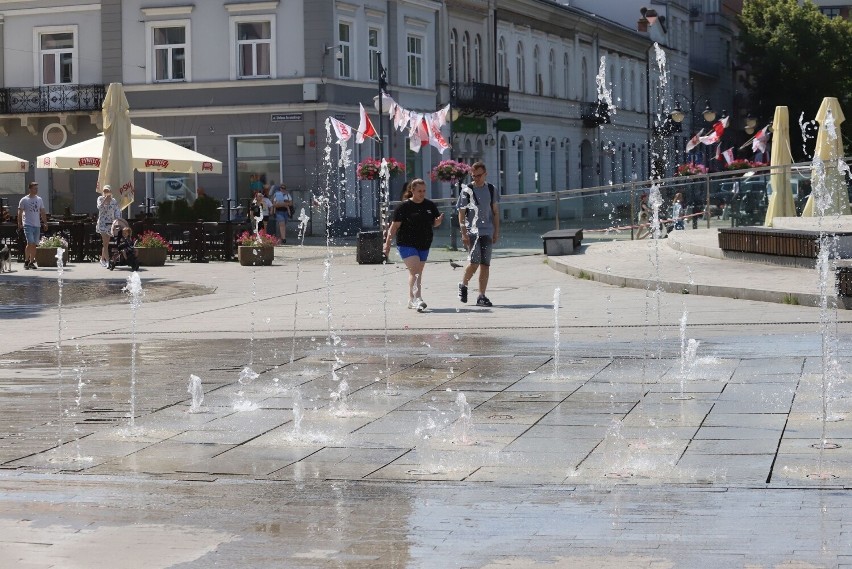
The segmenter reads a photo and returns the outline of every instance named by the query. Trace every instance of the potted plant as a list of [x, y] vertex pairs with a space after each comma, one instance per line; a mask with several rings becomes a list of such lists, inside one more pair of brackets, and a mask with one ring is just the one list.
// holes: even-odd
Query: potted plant
[[276, 237], [268, 234], [262, 229], [257, 233], [251, 233], [246, 231], [239, 235], [237, 239], [238, 247], [238, 259], [241, 266], [271, 265], [274, 257], [274, 246], [278, 244], [280, 240]]
[[736, 159], [730, 163], [725, 166], [725, 170], [736, 170], [749, 169], [759, 167], [763, 165], [763, 164], [750, 161], [746, 159]]
[[171, 249], [171, 245], [158, 233], [154, 231], [144, 231], [137, 239], [135, 245], [135, 251], [140, 266], [164, 266], [168, 253]]
[[[381, 169], [381, 161], [373, 158], [366, 158], [357, 165], [356, 172], [358, 180], [378, 180]], [[405, 172], [405, 166], [398, 161], [392, 158], [385, 159], [388, 170], [389, 176], [394, 176]]]
[[697, 175], [706, 174], [708, 171], [707, 167], [702, 164], [694, 163], [685, 163], [679, 165], [676, 170], [674, 176], [678, 177], [693, 176]]
[[461, 181], [468, 176], [471, 170], [470, 166], [464, 163], [453, 160], [444, 160], [434, 167], [430, 174], [431, 180], [454, 183]]
[[41, 267], [57, 267], [57, 260], [56, 256], [58, 247], [64, 249], [62, 260], [64, 266], [67, 264], [69, 259], [68, 247], [68, 243], [66, 239], [60, 235], [56, 234], [55, 235], [42, 237], [37, 245], [36, 254], [36, 263]]

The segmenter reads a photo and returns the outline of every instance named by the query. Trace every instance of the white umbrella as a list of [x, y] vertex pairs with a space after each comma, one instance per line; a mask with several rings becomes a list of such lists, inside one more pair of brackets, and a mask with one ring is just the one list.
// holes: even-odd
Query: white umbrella
[[764, 222], [765, 227], [772, 227], [774, 217], [795, 217], [796, 213], [790, 183], [790, 173], [789, 166], [792, 162], [792, 158], [789, 141], [789, 114], [787, 106], [777, 106], [775, 110], [772, 132], [771, 163], [772, 168], [770, 176], [772, 191]]
[[[843, 176], [837, 163], [843, 159], [844, 155], [840, 126], [844, 122], [845, 117], [837, 99], [833, 97], [824, 97], [816, 118], [820, 125], [816, 141], [814, 166], [821, 161], [824, 175], [824, 187], [825, 195], [821, 197], [825, 200], [824, 211], [818, 211], [814, 200], [822, 196], [816, 196], [818, 188], [816, 184], [808, 199], [801, 217], [812, 217], [816, 215], [850, 215], [850, 203]], [[816, 182], [819, 177], [814, 167], [812, 179]]]
[[129, 106], [121, 83], [111, 83], [108, 88], [102, 107], [104, 128], [101, 160], [97, 185], [97, 190], [100, 194], [104, 185], [111, 185], [118, 197], [120, 207], [124, 209], [133, 203], [135, 193], [134, 184], [133, 161], [131, 146], [131, 125], [129, 115]]
[[29, 169], [28, 161], [0, 151], [0, 173], [10, 173], [27, 172]]
[[[221, 162], [168, 141], [158, 134], [135, 125], [131, 125], [131, 144], [134, 170], [145, 172], [206, 173], [221, 173], [222, 168]], [[37, 157], [37, 167], [42, 168], [62, 169], [99, 170], [104, 144], [104, 137], [102, 133], [94, 138]]]

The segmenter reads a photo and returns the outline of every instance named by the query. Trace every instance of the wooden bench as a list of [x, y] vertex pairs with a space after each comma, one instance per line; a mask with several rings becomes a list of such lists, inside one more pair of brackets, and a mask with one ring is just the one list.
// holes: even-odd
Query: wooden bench
[[[819, 252], [820, 232], [815, 230], [777, 229], [762, 227], [738, 227], [736, 228], [720, 228], [718, 236], [719, 246], [725, 252], [729, 251], [765, 255], [812, 259], [817, 259]], [[838, 236], [838, 252], [840, 258], [849, 258], [852, 254], [852, 232], [832, 232]]]
[[574, 254], [581, 245], [583, 234], [583, 229], [561, 229], [550, 231], [542, 235], [544, 254], [551, 256], [567, 255]]

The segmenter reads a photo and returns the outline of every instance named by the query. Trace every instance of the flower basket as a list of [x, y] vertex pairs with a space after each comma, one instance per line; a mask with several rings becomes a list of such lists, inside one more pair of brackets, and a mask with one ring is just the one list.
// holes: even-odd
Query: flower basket
[[[381, 161], [373, 158], [366, 158], [357, 165], [356, 172], [358, 180], [375, 180], [379, 178], [381, 169]], [[385, 159], [390, 177], [400, 174], [404, 174], [405, 170], [405, 166], [398, 161], [392, 158]]]
[[763, 165], [762, 163], [758, 163], [752, 162], [746, 159], [738, 159], [733, 161], [725, 166], [725, 170], [738, 170], [755, 168]]
[[139, 266], [163, 266], [165, 263], [169, 249], [161, 247], [144, 247], [136, 246], [135, 250]]
[[[58, 248], [56, 247], [43, 247], [39, 245], [36, 250], [36, 262], [39, 267], [57, 267], [57, 261], [56, 256]], [[69, 253], [67, 247], [65, 247], [63, 255], [63, 266], [67, 265], [69, 261]]]
[[240, 246], [255, 247], [273, 247], [279, 244], [280, 240], [276, 237], [265, 232], [265, 230], [261, 230], [256, 233], [245, 231], [237, 237], [237, 243]]
[[469, 174], [471, 170], [470, 166], [462, 162], [458, 162], [453, 160], [446, 160], [441, 162], [432, 169], [430, 176], [433, 181], [438, 181], [454, 183], [464, 180]]
[[274, 258], [274, 246], [238, 246], [238, 261], [241, 266], [271, 266]]
[[154, 231], [144, 231], [137, 239], [135, 243], [136, 249], [141, 248], [162, 249], [167, 252], [172, 250], [171, 245], [158, 233]]
[[687, 163], [683, 164], [680, 164], [677, 168], [674, 176], [678, 177], [693, 176], [697, 175], [706, 174], [708, 171], [707, 167], [702, 164], [692, 163]]

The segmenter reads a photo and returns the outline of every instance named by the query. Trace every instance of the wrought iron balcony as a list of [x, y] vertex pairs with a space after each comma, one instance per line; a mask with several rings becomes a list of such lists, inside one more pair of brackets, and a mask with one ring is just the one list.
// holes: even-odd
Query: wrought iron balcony
[[106, 91], [105, 85], [100, 84], [96, 85], [63, 84], [37, 87], [7, 88], [0, 89], [0, 114], [26, 114], [83, 111], [95, 111], [101, 109]]
[[581, 117], [586, 127], [594, 127], [611, 123], [611, 119], [608, 105], [602, 100], [595, 101], [597, 102], [586, 103], [581, 113]]
[[503, 112], [509, 112], [509, 87], [475, 82], [456, 83], [452, 106], [464, 115], [488, 117]]

